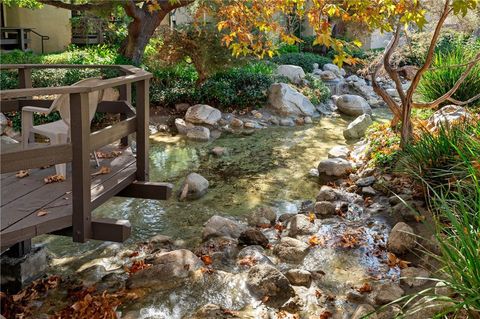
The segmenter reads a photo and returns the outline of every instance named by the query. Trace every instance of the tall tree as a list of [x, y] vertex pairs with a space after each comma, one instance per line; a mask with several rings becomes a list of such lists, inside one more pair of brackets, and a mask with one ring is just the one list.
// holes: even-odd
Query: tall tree
[[128, 34], [121, 46], [120, 53], [131, 60], [136, 64], [140, 63], [144, 53], [145, 48], [155, 31], [162, 21], [169, 13], [178, 8], [186, 6], [194, 2], [196, 0], [93, 0], [89, 1], [83, 0], [3, 0], [6, 5], [14, 5], [34, 9], [47, 5], [74, 11], [92, 11], [100, 13], [111, 13], [116, 6], [121, 6], [132, 20], [128, 26]]
[[[290, 33], [283, 24], [276, 22], [275, 16], [298, 14], [309, 21], [316, 34], [315, 44], [333, 47], [337, 53], [334, 62], [340, 65], [354, 61], [344, 50], [350, 43], [332, 36], [332, 21], [339, 20], [356, 23], [371, 31], [378, 29], [384, 32], [392, 32], [392, 38], [385, 50], [381, 59], [373, 69], [371, 78], [374, 90], [386, 103], [394, 115], [392, 126], [402, 122], [401, 137], [402, 147], [411, 141], [412, 135], [411, 111], [413, 107], [426, 108], [434, 108], [447, 101], [462, 105], [467, 104], [480, 97], [480, 93], [468, 101], [456, 101], [452, 97], [480, 60], [480, 52], [468, 64], [450, 67], [464, 67], [463, 74], [448, 92], [434, 101], [426, 103], [418, 103], [414, 101], [414, 94], [424, 73], [431, 68], [435, 51], [435, 47], [446, 20], [449, 16], [464, 16], [470, 11], [477, 10], [480, 0], [436, 0], [432, 2], [439, 8], [439, 15], [430, 14], [429, 19], [434, 21], [434, 32], [427, 53], [425, 62], [416, 73], [408, 90], [403, 89], [398, 70], [392, 63], [392, 55], [398, 47], [402, 36], [408, 35], [409, 29], [422, 29], [427, 21], [427, 7], [433, 0], [268, 0], [249, 0], [245, 1], [233, 1], [221, 7], [218, 11], [219, 19], [218, 28], [225, 32], [223, 40], [237, 55], [253, 53], [260, 56], [273, 54], [272, 34], [278, 35], [283, 41], [293, 43], [300, 40]], [[377, 75], [382, 67], [394, 83], [400, 99], [400, 103], [396, 102], [376, 81]], [[354, 45], [360, 46], [359, 41], [353, 41]]]

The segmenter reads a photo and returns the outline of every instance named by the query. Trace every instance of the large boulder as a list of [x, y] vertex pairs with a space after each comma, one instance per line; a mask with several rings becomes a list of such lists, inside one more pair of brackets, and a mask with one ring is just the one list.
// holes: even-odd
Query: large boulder
[[305, 73], [302, 67], [294, 65], [280, 65], [277, 69], [276, 73], [280, 76], [284, 76], [288, 78], [291, 82], [298, 84], [302, 82], [305, 77]]
[[267, 247], [269, 243], [269, 241], [267, 237], [258, 229], [254, 228], [248, 228], [240, 234], [239, 240], [239, 244], [246, 245], [246, 246], [253, 245], [258, 245], [263, 247]]
[[276, 213], [272, 208], [268, 207], [260, 207], [251, 212], [247, 219], [248, 219], [248, 224], [251, 226], [261, 227], [268, 226], [272, 226], [275, 224], [277, 217]]
[[351, 162], [341, 158], [331, 158], [327, 159], [321, 160], [318, 166], [318, 170], [319, 174], [324, 174], [328, 176], [334, 176], [338, 177], [345, 176], [349, 174], [353, 168]]
[[406, 285], [410, 287], [417, 287], [421, 286], [425, 284], [429, 281], [430, 273], [428, 270], [420, 268], [414, 267], [408, 267], [403, 269], [402, 269], [400, 274], [401, 278], [401, 283]]
[[471, 114], [464, 108], [459, 106], [453, 105], [448, 105], [443, 107], [439, 110], [434, 113], [428, 120], [427, 129], [433, 132], [440, 130], [443, 126], [446, 129], [453, 125], [465, 122], [471, 120], [472, 118]]
[[201, 104], [197, 104], [189, 108], [188, 109], [185, 115], [185, 121], [196, 124], [201, 124], [214, 125], [220, 120], [222, 115], [219, 110], [208, 105]]
[[346, 140], [352, 139], [356, 139], [364, 137], [367, 129], [373, 122], [369, 114], [363, 114], [359, 116], [354, 120], [354, 121], [350, 123], [346, 129], [342, 132]]
[[346, 74], [345, 70], [341, 69], [336, 65], [331, 63], [328, 63], [324, 65], [323, 68], [324, 71], [328, 71], [333, 73], [338, 77], [344, 76]]
[[[200, 126], [193, 126], [195, 127], [187, 128], [186, 135], [188, 139], [195, 141], [202, 142], [206, 142], [210, 140], [210, 131], [208, 128]], [[177, 130], [178, 128], [180, 126], [177, 126]], [[183, 132], [183, 127], [182, 130]]]
[[186, 178], [182, 185], [180, 195], [180, 199], [187, 199], [191, 200], [199, 198], [206, 194], [209, 186], [209, 182], [204, 177], [199, 174], [195, 173], [190, 173]]
[[410, 226], [403, 222], [398, 222], [392, 229], [389, 236], [387, 243], [387, 250], [396, 254], [401, 255], [414, 248], [416, 244], [416, 236], [413, 230]]
[[302, 94], [297, 91], [287, 84], [283, 83], [275, 83], [270, 86], [268, 93], [269, 104], [274, 111], [280, 115], [285, 116], [313, 116], [315, 111], [315, 106], [311, 103], [309, 99]]
[[341, 96], [336, 99], [336, 105], [339, 111], [347, 115], [354, 116], [359, 116], [363, 114], [367, 114], [372, 115], [372, 110], [370, 106], [366, 100], [361, 96], [345, 94]]
[[134, 288], [140, 288], [153, 287], [157, 289], [168, 289], [182, 285], [184, 279], [188, 278], [193, 272], [201, 268], [203, 264], [200, 259], [189, 250], [181, 249], [155, 255], [152, 261], [153, 265], [150, 267], [139, 271], [131, 275], [127, 282], [127, 287], [131, 289]]
[[[193, 125], [193, 124], [185, 122], [186, 121], [180, 118], [176, 118], [175, 121], [175, 125], [179, 134], [182, 135], [187, 135], [188, 131], [196, 126]], [[209, 139], [209, 136], [208, 137]]]
[[274, 245], [274, 253], [281, 259], [288, 262], [301, 262], [308, 252], [309, 246], [305, 243], [301, 241], [294, 238], [288, 237], [283, 237], [278, 244]]
[[203, 230], [202, 237], [204, 241], [214, 237], [229, 237], [237, 240], [245, 228], [245, 226], [239, 223], [228, 218], [222, 217], [223, 216], [214, 215], [207, 221]]
[[256, 265], [249, 270], [247, 280], [247, 288], [254, 297], [260, 300], [263, 300], [266, 305], [271, 307], [278, 308], [282, 306], [286, 301], [295, 295], [295, 292], [288, 280], [281, 272], [274, 267], [267, 264], [263, 264], [261, 265]]

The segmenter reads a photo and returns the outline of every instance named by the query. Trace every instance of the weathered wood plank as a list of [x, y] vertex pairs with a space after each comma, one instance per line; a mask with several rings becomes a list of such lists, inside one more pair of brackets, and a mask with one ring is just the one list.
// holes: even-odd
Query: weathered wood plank
[[134, 109], [129, 102], [121, 100], [117, 101], [103, 101], [98, 104], [97, 111], [98, 112], [117, 114], [119, 113], [127, 116], [128, 117], [126, 118], [135, 116], [135, 111]]
[[149, 153], [148, 155], [149, 147], [149, 80], [145, 80], [136, 83], [136, 108], [137, 130], [136, 134], [137, 150], [137, 181], [149, 181]]
[[30, 68], [23, 68], [18, 70], [18, 78], [19, 82], [18, 87], [21, 88], [31, 88], [32, 86], [32, 82], [31, 77], [32, 69]]
[[148, 199], [163, 200], [167, 200], [172, 196], [173, 185], [169, 183], [153, 182], [144, 182], [136, 181], [131, 184], [119, 193], [116, 196], [129, 197]]
[[137, 123], [135, 116], [124, 121], [123, 121], [94, 132], [90, 134], [90, 150], [93, 151], [118, 140], [135, 132]]
[[100, 218], [98, 219], [94, 219], [92, 223], [92, 239], [107, 241], [122, 242], [126, 240], [130, 236], [131, 232], [131, 226], [129, 220], [119, 220], [108, 218]]
[[72, 203], [72, 210], [73, 242], [85, 242], [90, 238], [92, 233], [91, 222], [91, 195], [90, 190], [91, 186], [89, 161], [90, 145], [89, 98], [89, 94], [70, 94], [70, 112], [72, 120], [71, 123], [72, 159], [72, 192], [73, 196]]
[[0, 172], [2, 173], [13, 172], [24, 169], [35, 168], [70, 162], [72, 159], [72, 146], [69, 144], [61, 144], [59, 145], [54, 145], [38, 147], [35, 147], [23, 150], [15, 150], [4, 152], [2, 152], [0, 161], [1, 163]]

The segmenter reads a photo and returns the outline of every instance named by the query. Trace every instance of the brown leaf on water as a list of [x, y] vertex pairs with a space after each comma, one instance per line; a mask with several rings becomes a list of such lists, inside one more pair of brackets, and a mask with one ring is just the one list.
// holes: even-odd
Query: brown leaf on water
[[285, 228], [286, 227], [281, 224], [283, 223], [278, 222], [280, 223], [275, 224], [274, 229], [278, 231], [278, 232], [282, 232]]
[[322, 296], [322, 292], [319, 290], [315, 290], [315, 295], [317, 299], [321, 297]]
[[387, 254], [387, 265], [392, 268], [396, 267], [397, 266], [401, 269], [407, 268], [411, 262], [406, 261], [399, 258], [394, 254], [389, 252]]
[[65, 177], [64, 176], [59, 174], [54, 174], [56, 175], [51, 175], [44, 178], [45, 185], [46, 184], [54, 183], [58, 182], [62, 182], [65, 181]]
[[309, 220], [311, 223], [315, 223], [314, 222], [316, 218], [316, 215], [312, 212], [310, 212], [309, 215]]
[[333, 315], [330, 311], [326, 310], [321, 313], [319, 318], [322, 319], [327, 319], [332, 317]]
[[48, 213], [49, 212], [45, 210], [41, 210], [39, 211], [38, 211], [36, 215], [39, 217], [44, 216], [46, 216]]
[[95, 176], [99, 175], [108, 174], [111, 172], [111, 168], [110, 167], [102, 166], [101, 166], [99, 170], [96, 172], [91, 174], [91, 176]]
[[141, 270], [151, 267], [151, 264], [146, 263], [145, 260], [136, 260], [138, 261], [134, 261], [132, 265], [128, 268], [125, 271], [131, 275]]
[[207, 264], [207, 266], [212, 264], [213, 260], [212, 260], [211, 256], [207, 255], [203, 255], [202, 257], [201, 255], [201, 259], [206, 266]]
[[243, 258], [238, 261], [238, 264], [242, 266], [252, 267], [252, 266], [256, 265], [257, 261], [252, 256], [248, 256], [244, 258]]
[[18, 178], [23, 178], [27, 176], [29, 176], [29, 172], [31, 171], [28, 170], [21, 170], [17, 172], [15, 176]]
[[372, 291], [373, 289], [372, 285], [370, 283], [366, 282], [360, 287], [355, 289], [359, 292], [362, 293], [368, 293]]
[[310, 237], [308, 241], [308, 244], [313, 247], [318, 245], [321, 246], [325, 246], [325, 240], [324, 238], [320, 238], [316, 235], [314, 235]]

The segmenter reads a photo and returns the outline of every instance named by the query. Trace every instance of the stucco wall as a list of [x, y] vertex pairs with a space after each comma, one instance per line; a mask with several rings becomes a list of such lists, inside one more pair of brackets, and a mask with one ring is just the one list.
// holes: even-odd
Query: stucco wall
[[[55, 52], [64, 50], [71, 42], [71, 25], [70, 23], [71, 11], [46, 5], [41, 9], [33, 10], [15, 7], [5, 7], [5, 22], [7, 27], [19, 27], [32, 28], [37, 32], [43, 35], [50, 36], [49, 40], [44, 41], [45, 52]], [[30, 47], [34, 52], [41, 53], [41, 41], [39, 35], [30, 34]]]

